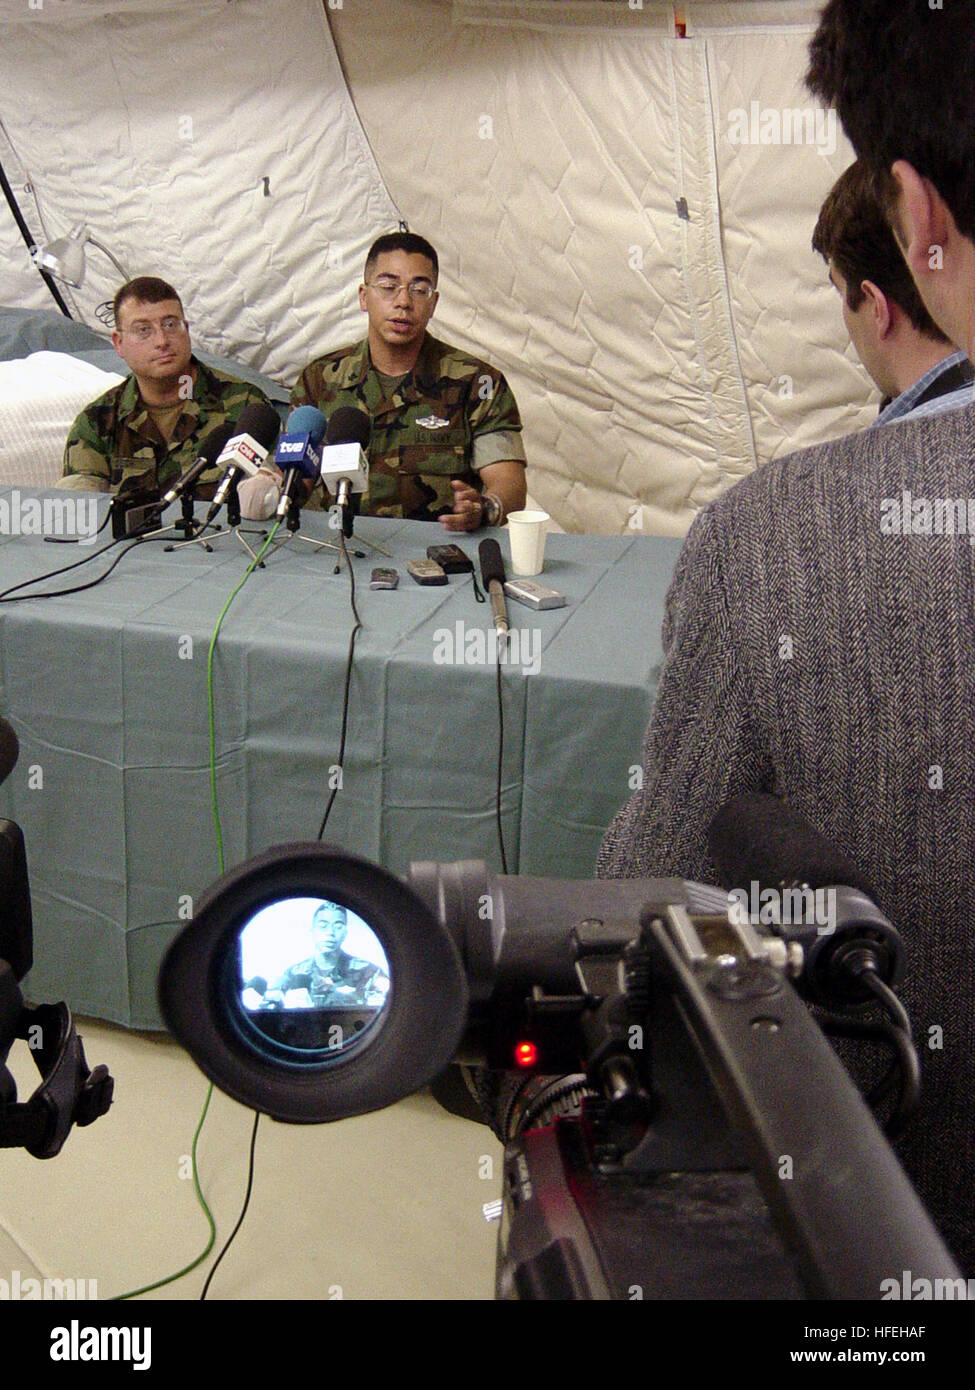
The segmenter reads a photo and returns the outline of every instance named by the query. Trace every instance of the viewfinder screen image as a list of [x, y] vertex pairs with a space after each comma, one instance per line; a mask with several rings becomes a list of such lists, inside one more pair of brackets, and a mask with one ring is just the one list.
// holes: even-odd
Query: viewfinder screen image
[[302, 1010], [376, 1010], [384, 1004], [389, 988], [389, 965], [379, 939], [360, 917], [342, 905], [319, 898], [298, 897], [281, 900], [260, 910], [241, 929], [239, 944], [241, 1003], [249, 1013]]

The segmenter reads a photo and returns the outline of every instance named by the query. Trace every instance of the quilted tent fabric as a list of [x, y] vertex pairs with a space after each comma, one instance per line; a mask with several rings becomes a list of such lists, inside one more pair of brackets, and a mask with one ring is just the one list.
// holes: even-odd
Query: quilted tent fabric
[[[0, 114], [27, 219], [52, 237], [85, 220], [132, 272], [161, 272], [184, 291], [196, 343], [247, 363], [288, 386], [311, 357], [357, 338], [363, 325], [355, 293], [368, 243], [402, 219], [432, 239], [441, 253], [441, 298], [434, 325], [440, 336], [493, 360], [509, 376], [523, 412], [531, 494], [565, 530], [683, 535], [699, 507], [764, 461], [868, 423], [872, 388], [847, 345], [837, 299], [809, 242], [821, 200], [852, 155], [841, 133], [813, 110], [800, 84], [815, 6], [790, 0], [740, 0], [682, 6], [687, 36], [678, 36], [672, 5], [500, 0], [242, 0], [218, 6], [132, 0], [58, 6], [61, 23], [27, 22], [19, 0], [20, 23], [6, 25], [0, 64]], [[0, 204], [0, 302], [39, 306], [49, 300]], [[88, 321], [117, 285], [108, 261], [91, 251], [88, 278], [71, 300]]]
[[525, 416], [530, 488], [541, 505], [569, 530], [683, 535], [699, 507], [757, 466], [797, 447], [861, 427], [870, 420], [872, 388], [847, 343], [836, 296], [809, 242], [822, 199], [853, 154], [838, 129], [835, 142], [764, 143], [738, 140], [741, 111], [808, 109], [802, 82], [813, 6], [721, 4], [708, 28], [710, 6], [695, 6], [685, 39], [674, 34], [673, 7], [647, 4], [622, 24], [618, 6], [558, 5], [392, 0], [382, 6], [333, 12], [330, 21], [360, 117], [392, 197], [412, 224], [436, 240], [443, 261], [440, 318], [443, 335], [494, 357], [510, 377]]
[[[131, 274], [160, 274], [182, 292], [195, 343], [211, 352], [238, 358], [277, 379], [293, 379], [302, 364], [330, 345], [332, 334], [356, 335], [360, 329], [355, 285], [371, 239], [399, 221], [363, 134], [318, 0], [239, 0], [229, 6], [150, 5], [69, 25], [44, 21], [6, 26], [0, 59], [0, 118], [33, 189], [49, 239], [84, 221]], [[120, 279], [105, 256], [91, 250], [85, 284], [74, 296], [89, 323], [98, 303], [112, 297]], [[0, 280], [1, 302], [15, 304], [19, 279], [8, 287], [5, 270]]]

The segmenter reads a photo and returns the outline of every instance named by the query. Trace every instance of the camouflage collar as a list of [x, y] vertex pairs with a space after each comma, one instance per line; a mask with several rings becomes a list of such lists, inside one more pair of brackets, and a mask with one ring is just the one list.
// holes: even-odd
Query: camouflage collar
[[[140, 395], [137, 381], [134, 374], [130, 374], [125, 380], [119, 401], [119, 419], [126, 420], [136, 415], [148, 415], [148, 410]], [[190, 364], [197, 369], [192, 397], [188, 398], [186, 404], [191, 400], [197, 402], [219, 391], [219, 383], [207, 367], [192, 354]]]
[[[418, 398], [418, 393], [429, 394], [435, 387], [441, 375], [439, 365], [442, 354], [450, 350], [429, 333], [425, 332], [419, 355], [412, 370], [405, 375], [398, 389], [398, 394], [411, 401]], [[359, 346], [350, 361], [350, 372], [354, 373], [353, 386], [361, 386], [371, 370], [378, 373], [372, 362], [367, 337]]]
[[419, 356], [413, 370], [413, 379], [419, 391], [426, 395], [433, 392], [442, 374], [440, 365], [443, 354], [449, 351], [447, 346], [426, 332]]

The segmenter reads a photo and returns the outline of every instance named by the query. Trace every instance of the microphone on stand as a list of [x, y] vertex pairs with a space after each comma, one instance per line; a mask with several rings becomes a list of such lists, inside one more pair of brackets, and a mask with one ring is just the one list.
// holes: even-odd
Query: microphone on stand
[[367, 492], [369, 468], [365, 450], [368, 445], [372, 428], [370, 417], [365, 412], [353, 407], [340, 407], [329, 417], [320, 473], [324, 487], [335, 496], [342, 518], [342, 529], [347, 538], [351, 537], [354, 518], [354, 495]]
[[326, 418], [320, 410], [310, 406], [300, 406], [293, 411], [277, 444], [274, 463], [285, 475], [276, 512], [279, 521], [287, 515], [296, 486], [301, 479], [317, 480], [320, 475], [322, 459], [322, 441], [326, 433]]
[[183, 473], [162, 496], [160, 503], [161, 510], [175, 501], [194, 485], [200, 476], [210, 468], [216, 467], [223, 450], [235, 432], [235, 425], [229, 422], [218, 426], [209, 432], [201, 444], [199, 456]]
[[234, 433], [227, 442], [217, 461], [217, 466], [225, 469], [223, 479], [215, 494], [204, 524], [209, 526], [232, 486], [236, 483], [241, 473], [255, 475], [272, 448], [280, 432], [280, 421], [276, 411], [264, 403], [253, 403], [244, 408], [234, 427]]

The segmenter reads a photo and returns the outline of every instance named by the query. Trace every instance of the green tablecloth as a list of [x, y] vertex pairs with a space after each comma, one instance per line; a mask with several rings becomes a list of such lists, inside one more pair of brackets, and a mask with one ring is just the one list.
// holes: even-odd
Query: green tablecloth
[[[214, 626], [251, 560], [234, 536], [224, 536], [209, 555], [199, 547], [166, 554], [160, 540], [138, 545], [98, 586], [63, 597], [0, 603], [0, 709], [21, 738], [20, 762], [0, 792], [0, 810], [24, 829], [33, 891], [36, 957], [28, 992], [36, 999], [65, 998], [75, 1010], [136, 1027], [158, 1027], [154, 976], [163, 951], [196, 898], [221, 872], [209, 774], [207, 657]], [[420, 587], [406, 574], [406, 561], [447, 538], [432, 525], [359, 519], [356, 534], [393, 552], [354, 561], [361, 628], [353, 665], [346, 755], [325, 838], [402, 874], [412, 860], [483, 858], [499, 869], [495, 806], [498, 728], [495, 666], [444, 659], [476, 657], [491, 609], [475, 602], [470, 576], [452, 576], [447, 587]], [[589, 879], [602, 832], [628, 793], [657, 681], [663, 601], [680, 545], [674, 538], [549, 536], [543, 580], [568, 596], [567, 608], [540, 612], [509, 604], [522, 662], [502, 665], [504, 711], [503, 822], [509, 872]], [[213, 657], [217, 800], [226, 868], [276, 843], [315, 838], [337, 768], [344, 675], [352, 625], [348, 570], [335, 575], [335, 556], [294, 539], [249, 578], [226, 612]], [[99, 549], [46, 543], [37, 535], [0, 535], [0, 589]], [[96, 578], [122, 547], [38, 588], [58, 588]], [[368, 589], [373, 564], [396, 565], [402, 578], [393, 593]], [[322, 513], [302, 520], [302, 536], [334, 537]], [[14, 519], [32, 492], [0, 490]], [[458, 539], [475, 561], [481, 534]]]

